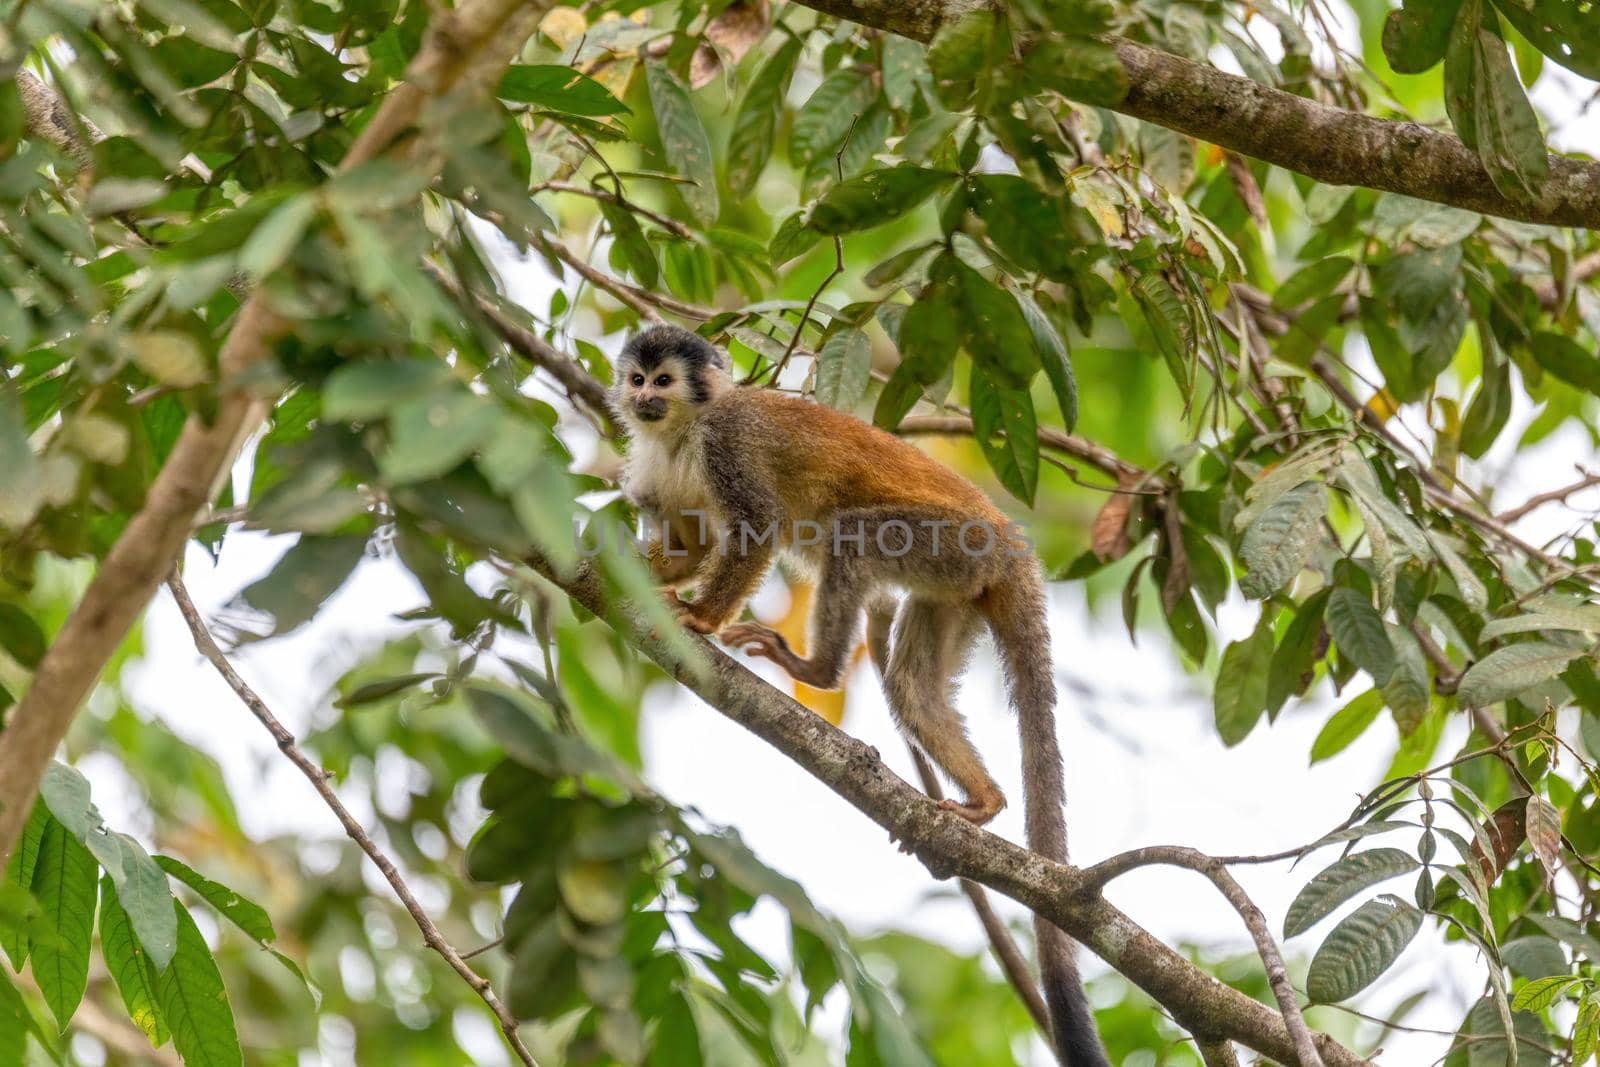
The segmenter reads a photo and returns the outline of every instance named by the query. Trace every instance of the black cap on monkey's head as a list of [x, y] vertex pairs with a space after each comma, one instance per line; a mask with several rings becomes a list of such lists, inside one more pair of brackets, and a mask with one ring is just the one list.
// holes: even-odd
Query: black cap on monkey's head
[[671, 325], [656, 325], [642, 331], [629, 339], [618, 358], [616, 380], [612, 392], [612, 403], [619, 416], [629, 423], [658, 423], [669, 418], [678, 407], [705, 405], [726, 383], [730, 364], [725, 354], [696, 333]]

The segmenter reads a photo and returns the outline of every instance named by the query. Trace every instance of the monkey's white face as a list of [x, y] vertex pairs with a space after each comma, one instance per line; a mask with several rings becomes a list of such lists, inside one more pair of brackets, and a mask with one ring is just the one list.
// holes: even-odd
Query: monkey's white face
[[648, 369], [630, 361], [620, 367], [616, 389], [620, 396], [619, 413], [632, 428], [653, 431], [667, 429], [692, 416], [692, 409], [697, 406], [686, 369], [680, 359], [669, 357]]

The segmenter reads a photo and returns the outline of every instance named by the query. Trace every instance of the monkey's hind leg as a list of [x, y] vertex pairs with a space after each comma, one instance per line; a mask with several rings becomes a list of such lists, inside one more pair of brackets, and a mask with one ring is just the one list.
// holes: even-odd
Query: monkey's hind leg
[[871, 557], [845, 554], [828, 557], [815, 595], [810, 624], [810, 657], [803, 657], [793, 651], [784, 638], [769, 627], [756, 623], [739, 623], [724, 627], [717, 635], [722, 642], [776, 662], [794, 679], [819, 689], [838, 688], [857, 640], [864, 604], [874, 588], [870, 572], [875, 563]]
[[1006, 800], [969, 739], [963, 719], [950, 703], [951, 680], [963, 667], [981, 619], [969, 607], [912, 596], [899, 612], [883, 686], [893, 715], [917, 748], [927, 755], [965, 795], [965, 801], [942, 800], [940, 806], [982, 826], [1005, 808]]

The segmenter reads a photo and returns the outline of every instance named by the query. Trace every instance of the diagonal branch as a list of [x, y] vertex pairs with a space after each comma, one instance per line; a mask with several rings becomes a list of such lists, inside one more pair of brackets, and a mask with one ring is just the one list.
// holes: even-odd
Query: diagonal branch
[[[289, 325], [258, 291], [246, 299], [219, 353], [219, 396], [209, 422], [197, 415], [190, 417], [139, 510], [129, 521], [35, 671], [29, 690], [13, 709], [0, 739], [0, 864], [14, 847], [47, 763], [102, 670], [180, 554], [198, 511], [211, 499], [246, 437], [257, 425], [268, 403], [248, 388], [249, 370], [268, 359]], [[408, 71], [408, 79], [389, 94], [340, 163], [344, 171], [366, 162], [385, 151], [418, 117], [426, 100], [455, 90], [491, 86], [535, 28], [547, 4], [508, 0], [468, 0], [460, 6], [436, 17], [428, 37]], [[444, 161], [432, 157], [418, 166], [441, 167]]]
[[[1539, 199], [1523, 202], [1499, 193], [1478, 155], [1456, 137], [1412, 122], [1380, 119], [1323, 104], [1125, 39], [1109, 38], [1126, 73], [1130, 91], [1113, 110], [1276, 165], [1327, 184], [1363, 186], [1526, 222], [1600, 229], [1600, 164], [1551, 155], [1549, 178]], [[799, 0], [804, 6], [860, 24], [925, 41], [944, 23], [991, 5], [980, 0]]]
[[[679, 656], [672, 645], [632, 619], [620, 618], [607, 599], [598, 575], [586, 568], [564, 579], [535, 559], [536, 568], [591, 613], [612, 621], [629, 641], [715, 709], [760, 736], [905, 844], [935, 875], [964, 877], [1012, 897], [1061, 928], [1158, 1001], [1190, 1032], [1231, 1040], [1281, 1062], [1296, 1062], [1296, 1043], [1281, 1013], [1221, 983], [1166, 946], [1101, 897], [1080, 869], [1052, 862], [939, 809], [926, 795], [888, 770], [871, 747], [828, 724], [709, 644], [702, 644], [700, 670]], [[1326, 1067], [1355, 1067], [1369, 1061], [1325, 1034], [1313, 1034], [1315, 1049]]]
[[476, 973], [441, 933], [416, 898], [394, 864], [347, 809], [329, 782], [329, 774], [299, 748], [291, 732], [280, 722], [259, 695], [240, 676], [215, 641], [189, 595], [181, 576], [174, 570], [166, 582], [191, 633], [197, 650], [208, 660], [244, 704], [272, 736], [280, 751], [310, 782], [350, 837], [373, 862], [415, 922], [427, 946], [439, 954], [466, 984], [483, 1000], [495, 1017], [511, 1049], [526, 1067], [539, 1066], [518, 1035], [518, 1023], [495, 993], [488, 979]]

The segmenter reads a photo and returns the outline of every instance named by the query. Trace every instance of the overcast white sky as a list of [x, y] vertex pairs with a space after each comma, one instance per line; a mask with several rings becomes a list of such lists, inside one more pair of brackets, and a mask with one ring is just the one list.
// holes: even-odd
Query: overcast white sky
[[[1055, 658], [1064, 682], [1059, 729], [1068, 767], [1070, 822], [1075, 860], [1084, 864], [1144, 843], [1183, 843], [1217, 853], [1267, 853], [1312, 839], [1344, 817], [1362, 789], [1374, 784], [1392, 755], [1392, 731], [1381, 724], [1335, 760], [1307, 769], [1309, 745], [1335, 704], [1326, 696], [1295, 705], [1230, 751], [1215, 738], [1206, 685], [1182, 672], [1159, 633], [1133, 646], [1114, 612], [1091, 618], [1075, 585], [1055, 589], [1052, 616]], [[935, 885], [917, 862], [898, 853], [879, 829], [760, 741], [682, 691], [662, 687], [650, 695], [643, 719], [649, 779], [668, 796], [738, 829], [765, 860], [804, 882], [816, 902], [860, 932], [902, 927], [976, 952], [984, 942], [975, 920], [948, 883]], [[158, 717], [221, 760], [251, 832], [337, 836], [332, 818], [195, 651], [165, 591], [147, 618], [145, 660], [130, 671], [131, 694], [142, 713]], [[297, 634], [252, 646], [237, 656], [238, 666], [294, 730], [304, 730], [327, 679], [383, 639], [391, 614], [416, 605], [420, 593], [395, 567], [366, 564], [323, 614]], [[1198, 876], [1151, 868], [1115, 882], [1107, 895], [1161, 938], [1247, 953], [1251, 943], [1228, 906]], [[1424, 985], [1439, 992], [1409, 1022], [1450, 1031], [1480, 990], [1481, 969], [1464, 949], [1444, 950], [1430, 924], [1399, 966], [1357, 1003], [1377, 1014]], [[1003, 690], [987, 648], [969, 674], [961, 706], [991, 767], [1016, 803], [991, 828], [1015, 840], [1022, 835], [1013, 715], [995, 698]], [[187, 579], [200, 608], [210, 614], [271, 565], [290, 539], [234, 533], [215, 569], [202, 552], [189, 551]], [[1572, 464], [1596, 459], [1582, 434], [1569, 427], [1505, 472], [1503, 500], [1513, 501], [1566, 480]], [[1579, 116], [1580, 81], [1559, 72], [1540, 81], [1535, 98], [1551, 117], [1553, 140], [1570, 149], [1600, 145], [1600, 107]], [[873, 744], [900, 774], [912, 774], [869, 668], [854, 674], [845, 728]], [[1237, 872], [1277, 930], [1291, 897], [1321, 865], [1316, 858], [1290, 874], [1279, 866]], [[91, 757], [83, 762], [107, 818], [139, 829], [127, 783], [108, 759]], [[552, 283], [542, 264], [501, 259], [512, 295], [543, 309]], [[1383, 1059], [1392, 1064], [1425, 1064], [1443, 1053], [1442, 1037], [1399, 1036]], [[1254, 608], [1239, 601], [1222, 611], [1220, 641], [1243, 636], [1254, 622]], [[784, 943], [778, 917], [762, 909], [752, 922], [752, 936], [776, 950]], [[1333, 920], [1288, 946], [1305, 958]], [[481, 1034], [486, 1064], [501, 1056], [491, 1031]], [[1539, 513], [1524, 526], [1536, 538], [1552, 517]], [[1084, 967], [1091, 977], [1104, 969], [1091, 958]], [[1403, 879], [1386, 888], [1410, 892]]]

